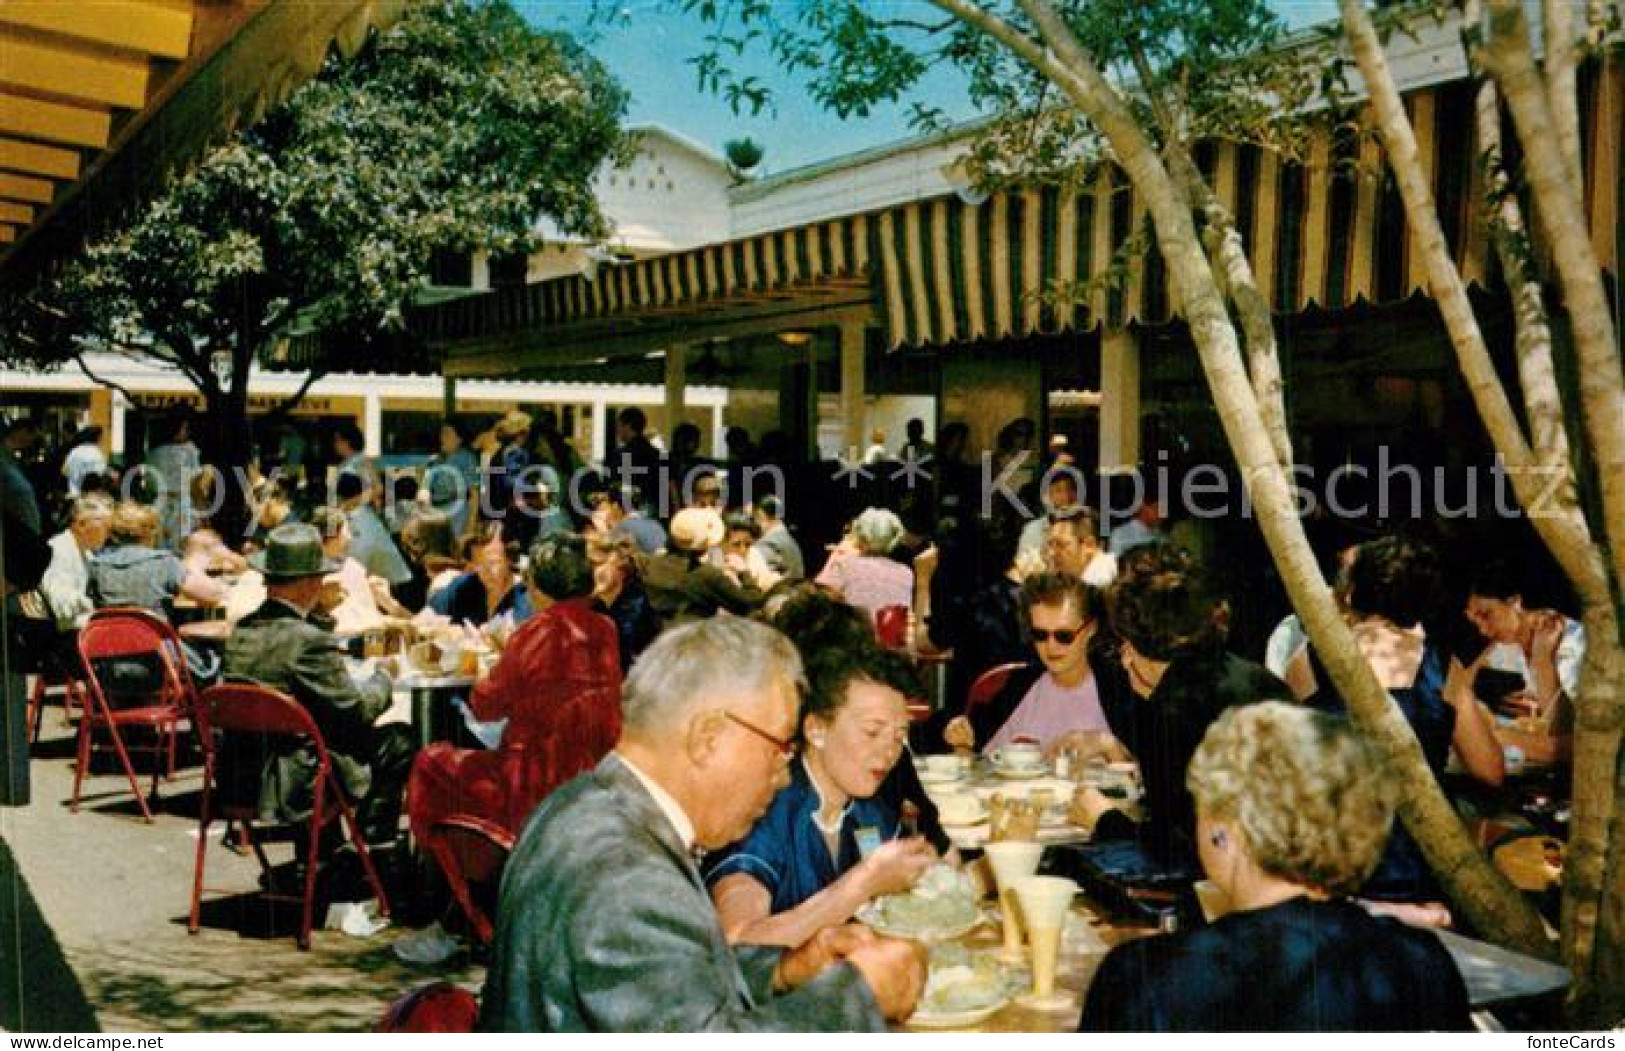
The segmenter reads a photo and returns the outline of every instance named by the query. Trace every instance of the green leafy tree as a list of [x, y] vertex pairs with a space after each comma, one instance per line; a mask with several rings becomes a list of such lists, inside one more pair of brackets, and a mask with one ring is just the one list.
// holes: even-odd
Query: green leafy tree
[[[226, 474], [246, 462], [248, 378], [252, 361], [266, 358], [292, 332], [319, 332], [306, 386], [335, 367], [377, 366], [438, 252], [526, 252], [536, 247], [535, 223], [545, 215], [564, 233], [592, 238], [605, 232], [590, 181], [601, 164], [623, 152], [624, 91], [600, 64], [567, 37], [533, 30], [505, 0], [444, 0], [416, 5], [348, 62], [333, 56], [320, 76], [259, 122], [231, 136], [155, 202], [36, 287], [7, 296], [0, 354], [13, 361], [45, 367], [79, 359], [87, 347], [123, 348], [165, 363], [194, 384], [206, 401], [205, 453]], [[223, 515], [241, 514], [230, 499]]]
[[[996, 115], [972, 149], [972, 170], [986, 182], [1087, 176], [1091, 164], [1107, 157], [1123, 170], [1148, 208], [1150, 225], [1264, 536], [1291, 598], [1353, 719], [1382, 747], [1403, 790], [1402, 815], [1454, 900], [1475, 927], [1503, 943], [1547, 956], [1553, 948], [1532, 909], [1487, 864], [1429, 774], [1413, 733], [1358, 651], [1306, 542], [1285, 468], [1291, 465], [1273, 326], [1235, 227], [1191, 160], [1195, 141], [1216, 133], [1297, 156], [1312, 133], [1359, 134], [1341, 101], [1355, 65], [1375, 104], [1377, 136], [1400, 188], [1463, 373], [1521, 504], [1582, 600], [1589, 648], [1577, 699], [1575, 828], [1564, 888], [1563, 955], [1576, 976], [1569, 1009], [1579, 1024], [1614, 1025], [1625, 1015], [1625, 886], [1617, 861], [1625, 834], [1622, 727], [1625, 723], [1625, 403], [1618, 337], [1584, 219], [1574, 72], [1588, 50], [1618, 46], [1610, 5], [1540, 4], [1545, 50], [1537, 51], [1517, 0], [1485, 0], [1487, 19], [1469, 2], [1464, 20], [1470, 56], [1483, 81], [1476, 145], [1490, 171], [1488, 211], [1516, 302], [1519, 384], [1527, 426], [1511, 410], [1509, 386], [1496, 375], [1439, 227], [1438, 214], [1370, 17], [1359, 0], [1340, 0], [1348, 40], [1334, 32], [1290, 42], [1262, 0], [940, 0], [876, 8], [851, 0], [680, 0], [683, 7], [718, 25], [713, 39], [736, 49], [764, 39], [783, 64], [808, 76], [812, 94], [842, 114], [904, 99], [924, 68], [953, 61], [969, 74], [971, 95]], [[1553, 380], [1550, 292], [1526, 266], [1537, 238], [1549, 249], [1583, 377], [1577, 397], [1564, 398]], [[1503, 161], [1497, 93], [1505, 99], [1541, 223], [1524, 223]], [[702, 80], [759, 108], [771, 100], [725, 83], [728, 64], [701, 57]], [[1413, 11], [1381, 12], [1383, 34]], [[1326, 126], [1314, 129], [1306, 115], [1316, 101]], [[898, 16], [932, 8], [938, 20]]]

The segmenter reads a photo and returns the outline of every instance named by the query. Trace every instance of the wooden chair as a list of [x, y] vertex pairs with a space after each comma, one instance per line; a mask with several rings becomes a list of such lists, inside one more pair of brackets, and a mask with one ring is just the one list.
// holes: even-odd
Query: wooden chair
[[253, 831], [258, 814], [257, 799], [215, 799], [222, 783], [258, 784], [259, 772], [232, 782], [227, 751], [220, 748], [214, 734], [252, 734], [307, 746], [314, 755], [315, 767], [302, 896], [279, 895], [268, 888], [266, 898], [302, 901], [301, 923], [297, 939], [300, 950], [309, 950], [322, 831], [335, 818], [341, 820], [377, 898], [381, 915], [389, 915], [389, 902], [350, 804], [334, 770], [328, 750], [311, 714], [288, 695], [257, 685], [223, 684], [205, 690], [198, 705], [199, 735], [204, 743], [205, 778], [200, 810], [193, 889], [188, 928], [195, 935], [199, 926], [209, 828], [216, 816], [237, 822], [270, 881], [271, 866]]

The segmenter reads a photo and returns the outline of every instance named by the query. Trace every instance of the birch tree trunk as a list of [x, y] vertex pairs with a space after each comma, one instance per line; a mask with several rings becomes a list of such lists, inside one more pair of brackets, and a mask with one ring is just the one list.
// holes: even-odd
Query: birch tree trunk
[[1511, 946], [1545, 956], [1551, 951], [1541, 921], [1516, 892], [1494, 872], [1467, 834], [1427, 766], [1413, 732], [1358, 650], [1322, 576], [1298, 518], [1293, 491], [1270, 442], [1240, 354], [1237, 338], [1213, 273], [1199, 243], [1189, 208], [1143, 130], [1046, 0], [1021, 0], [1021, 5], [1039, 28], [1049, 49], [968, 0], [933, 0], [939, 7], [995, 38], [1051, 79], [1099, 129], [1149, 207], [1170, 278], [1193, 337], [1228, 440], [1240, 466], [1262, 530], [1294, 605], [1355, 721], [1379, 744], [1402, 791], [1402, 816], [1451, 896], [1480, 929], [1498, 931]]
[[1576, 194], [1583, 193], [1583, 184], [1576, 70], [1578, 52], [1575, 25], [1571, 18], [1571, 0], [1542, 0], [1542, 21], [1544, 29], [1544, 53], [1548, 101], [1555, 119], [1554, 125], [1560, 153], [1570, 183]]
[[[1561, 400], [1552, 359], [1553, 337], [1543, 289], [1531, 268], [1532, 252], [1522, 211], [1504, 167], [1499, 98], [1493, 80], [1484, 80], [1476, 94], [1475, 109], [1479, 155], [1489, 168], [1485, 175], [1489, 197], [1487, 217], [1492, 238], [1513, 305], [1515, 350], [1523, 401], [1535, 457], [1554, 484], [1552, 503], [1566, 515], [1580, 516], [1580, 512]], [[1469, 0], [1466, 17], [1471, 21], [1477, 0]]]
[[1185, 194], [1190, 208], [1201, 212], [1208, 228], [1203, 242], [1220, 282], [1220, 290], [1234, 305], [1246, 345], [1248, 369], [1263, 421], [1279, 462], [1285, 470], [1294, 465], [1277, 341], [1270, 309], [1260, 289], [1233, 218], [1194, 163], [1175, 118], [1150, 87], [1155, 76], [1141, 48], [1133, 48], [1134, 65], [1150, 99], [1164, 139], [1164, 153], [1170, 173]]

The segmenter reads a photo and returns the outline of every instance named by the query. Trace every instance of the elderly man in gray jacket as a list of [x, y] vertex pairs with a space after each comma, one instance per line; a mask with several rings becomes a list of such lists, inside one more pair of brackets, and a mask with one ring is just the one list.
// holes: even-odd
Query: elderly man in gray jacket
[[[267, 600], [238, 623], [227, 641], [222, 669], [225, 679], [257, 683], [289, 694], [311, 713], [328, 748], [336, 772], [347, 793], [358, 801], [357, 818], [368, 843], [386, 847], [396, 839], [406, 780], [415, 748], [409, 728], [401, 725], [377, 726], [374, 721], [390, 706], [392, 682], [381, 670], [361, 683], [351, 678], [323, 607], [324, 576], [338, 567], [323, 556], [321, 534], [309, 524], [286, 524], [270, 532], [265, 550], [249, 560], [265, 577]], [[300, 820], [312, 807], [314, 758], [301, 752], [271, 756], [260, 783], [259, 808], [266, 818], [282, 821]]]
[[729, 945], [695, 863], [697, 851], [720, 848], [743, 837], [787, 780], [804, 674], [793, 644], [769, 627], [739, 618], [718, 617], [669, 631], [639, 658], [624, 686], [624, 730], [615, 750], [594, 769], [555, 792], [529, 819], [502, 882], [497, 933], [483, 999], [483, 1029], [516, 1031], [872, 1031], [911, 1012], [925, 979], [924, 952], [916, 943], [883, 938], [853, 925], [828, 929], [797, 949]]

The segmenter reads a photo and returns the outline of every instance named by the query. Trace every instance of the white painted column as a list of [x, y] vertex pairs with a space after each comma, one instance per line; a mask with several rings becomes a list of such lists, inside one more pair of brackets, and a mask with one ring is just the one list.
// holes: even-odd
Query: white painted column
[[1133, 469], [1139, 464], [1141, 400], [1140, 353], [1138, 336], [1127, 330], [1103, 329], [1101, 335], [1101, 401], [1099, 413], [1099, 470], [1104, 473], [1117, 472]]
[[370, 391], [365, 396], [365, 416], [363, 430], [365, 445], [365, 454], [369, 457], [375, 457], [381, 454], [382, 428], [382, 399], [380, 394], [375, 391]]
[[686, 377], [686, 347], [679, 344], [667, 348], [665, 359], [665, 421], [663, 433], [667, 448], [671, 447], [673, 433], [677, 425], [682, 422], [685, 405]]
[[607, 403], [603, 397], [599, 395], [591, 404], [590, 412], [591, 448], [588, 452], [588, 458], [596, 463], [603, 464], [611, 453], [608, 432]]
[[845, 321], [839, 326], [841, 393], [841, 407], [843, 427], [843, 454], [860, 458], [867, 447], [865, 421], [866, 374], [865, 369], [865, 327], [862, 321]]
[[122, 392], [113, 389], [111, 398], [110, 435], [110, 453], [114, 456], [123, 455], [126, 449], [126, 437], [125, 433], [126, 417], [129, 405]]
[[725, 459], [728, 453], [725, 442], [726, 428], [723, 408], [720, 404], [712, 407], [712, 456], [717, 459]]

